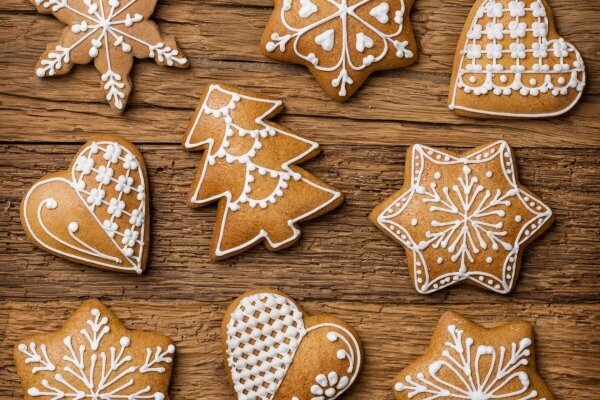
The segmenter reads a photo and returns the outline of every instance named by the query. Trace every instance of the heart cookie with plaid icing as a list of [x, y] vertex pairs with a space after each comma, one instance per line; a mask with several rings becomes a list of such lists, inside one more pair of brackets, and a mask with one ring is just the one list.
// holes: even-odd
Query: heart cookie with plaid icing
[[271, 400], [275, 399], [298, 400], [330, 400], [338, 398], [353, 384], [362, 366], [362, 348], [357, 334], [343, 321], [335, 317], [323, 315], [312, 316], [305, 314], [293, 300], [281, 292], [270, 289], [258, 289], [243, 294], [230, 305], [226, 312], [222, 327], [222, 343], [225, 355], [225, 366], [238, 400]]
[[140, 152], [129, 142], [117, 136], [101, 136], [93, 139], [82, 146], [67, 170], [48, 174], [34, 184], [25, 195], [21, 205], [21, 221], [27, 235], [39, 247], [53, 254], [78, 263], [100, 268], [126, 272], [142, 273], [145, 268], [148, 251], [149, 224], [148, 183], [144, 161]]
[[524, 118], [549, 117], [565, 113], [575, 105], [581, 96], [585, 85], [585, 69], [583, 59], [575, 46], [562, 38], [556, 30], [551, 9], [546, 0], [477, 0], [474, 5], [461, 35], [455, 57], [453, 74], [448, 103], [450, 108], [462, 116], [491, 116], [501, 118]]

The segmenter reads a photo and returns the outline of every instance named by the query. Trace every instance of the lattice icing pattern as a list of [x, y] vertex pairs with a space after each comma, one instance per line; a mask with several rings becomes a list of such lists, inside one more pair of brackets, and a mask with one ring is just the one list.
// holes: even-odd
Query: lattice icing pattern
[[582, 92], [585, 85], [585, 72], [584, 63], [580, 54], [574, 46], [560, 37], [548, 38], [554, 23], [551, 19], [551, 13], [544, 0], [511, 1], [507, 0], [487, 0], [481, 2], [466, 34], [465, 41], [461, 50], [454, 95], [449, 108], [456, 107], [456, 91], [460, 91], [478, 96], [489, 94], [500, 96], [508, 96], [514, 93], [523, 96], [564, 96], [572, 92]]
[[244, 297], [233, 313], [227, 327], [227, 362], [230, 367], [233, 383], [240, 400], [250, 400], [255, 399], [268, 400], [273, 399], [291, 364], [302, 339], [306, 333], [302, 313], [292, 301], [281, 295], [270, 293], [261, 293]]

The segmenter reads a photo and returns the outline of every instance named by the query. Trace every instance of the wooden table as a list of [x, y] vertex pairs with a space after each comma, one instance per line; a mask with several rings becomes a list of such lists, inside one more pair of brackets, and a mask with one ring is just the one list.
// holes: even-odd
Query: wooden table
[[[272, 0], [160, 0], [154, 17], [164, 32], [175, 35], [192, 64], [188, 70], [161, 68], [148, 61], [136, 62], [133, 76], [134, 92], [123, 116], [113, 115], [98, 88], [99, 75], [92, 66], [78, 66], [66, 77], [40, 80], [33, 73], [37, 59], [49, 42], [57, 40], [63, 27], [53, 16], [38, 15], [27, 0], [1, 0], [0, 5], [0, 273], [0, 398], [22, 397], [12, 358], [12, 347], [22, 336], [55, 330], [84, 298], [101, 298], [130, 328], [162, 331], [179, 345], [171, 391], [173, 399], [233, 399], [226, 381], [219, 341], [221, 319], [226, 305], [241, 292], [260, 286], [274, 286], [297, 298], [312, 313], [327, 312], [343, 316], [361, 333], [367, 358], [363, 374], [345, 399], [392, 399], [390, 380], [408, 363], [423, 352], [443, 310], [456, 310], [486, 325], [522, 317], [535, 325], [539, 370], [558, 399], [598, 399], [600, 372], [600, 239], [600, 1], [552, 0], [560, 32], [580, 49], [588, 69], [588, 86], [580, 103], [567, 116], [539, 121], [480, 121], [455, 117], [446, 106], [451, 64], [458, 37], [472, 1], [460, 0], [418, 0], [411, 16], [419, 43], [419, 62], [408, 69], [376, 73], [346, 105], [329, 100], [305, 68], [274, 62], [260, 55], [258, 41], [272, 8]], [[453, 148], [469, 147], [504, 138], [516, 149], [522, 183], [538, 195], [556, 212], [556, 224], [527, 250], [517, 288], [505, 297], [464, 285], [427, 296], [418, 295], [410, 286], [404, 251], [369, 223], [366, 217], [375, 204], [402, 186], [406, 146], [416, 142]], [[213, 80], [236, 84], [284, 99], [287, 108], [277, 121], [322, 144], [323, 154], [303, 167], [346, 193], [346, 204], [327, 216], [303, 225], [304, 239], [288, 250], [272, 254], [261, 247], [224, 262], [210, 262], [207, 257], [215, 216], [215, 207], [191, 210], [183, 200], [201, 157], [182, 151], [179, 142], [205, 84]], [[28, 241], [20, 225], [19, 204], [28, 186], [45, 173], [66, 167], [81, 143], [98, 133], [120, 134], [138, 144], [147, 160], [152, 192], [152, 242], [149, 267], [143, 276], [112, 273], [69, 263], [43, 252]]]

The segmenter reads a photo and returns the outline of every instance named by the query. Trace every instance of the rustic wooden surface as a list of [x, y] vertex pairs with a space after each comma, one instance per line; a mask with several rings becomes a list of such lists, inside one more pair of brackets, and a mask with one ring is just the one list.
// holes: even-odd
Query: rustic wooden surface
[[[184, 71], [159, 67], [148, 61], [136, 62], [133, 78], [134, 93], [123, 116], [113, 116], [98, 87], [99, 75], [92, 66], [78, 66], [66, 77], [40, 80], [33, 74], [35, 63], [48, 42], [58, 39], [62, 26], [54, 17], [39, 15], [27, 0], [1, 0], [0, 5], [0, 329], [0, 399], [20, 398], [21, 390], [12, 359], [12, 345], [26, 335], [55, 330], [83, 298], [99, 297], [131, 328], [161, 331], [179, 344], [171, 392], [173, 399], [230, 399], [219, 346], [220, 323], [224, 309], [235, 296], [256, 286], [274, 286], [299, 299], [310, 313], [326, 312], [341, 315], [356, 327], [364, 342], [367, 359], [363, 374], [345, 398], [362, 400], [391, 399], [390, 380], [408, 363], [424, 351], [440, 313], [451, 308], [487, 325], [520, 317], [535, 324], [539, 370], [558, 399], [597, 399], [600, 388], [600, 122], [600, 1], [551, 0], [560, 32], [580, 49], [588, 70], [588, 85], [582, 101], [567, 116], [539, 121], [482, 121], [459, 118], [445, 108], [453, 54], [457, 39], [472, 2], [464, 0], [418, 0], [411, 16], [419, 43], [420, 61], [409, 69], [376, 73], [348, 103], [341, 105], [328, 99], [305, 68], [277, 63], [261, 56], [256, 46], [272, 8], [272, 0], [160, 0], [154, 17], [164, 31], [176, 36], [192, 67]], [[404, 252], [368, 222], [366, 216], [377, 202], [394, 192], [402, 183], [406, 147], [414, 142], [457, 148], [479, 145], [502, 137], [515, 147], [522, 182], [556, 211], [556, 224], [527, 250], [518, 286], [512, 295], [500, 296], [465, 285], [428, 296], [418, 295], [409, 285]], [[303, 226], [304, 239], [285, 252], [270, 253], [259, 247], [225, 262], [210, 262], [207, 257], [215, 216], [214, 207], [192, 210], [184, 205], [185, 192], [193, 177], [200, 156], [183, 152], [178, 144], [205, 83], [216, 79], [283, 98], [287, 108], [277, 120], [323, 145], [324, 154], [304, 165], [308, 170], [344, 191], [347, 201], [339, 210]], [[148, 271], [143, 277], [113, 273], [72, 264], [42, 252], [28, 241], [19, 222], [19, 205], [25, 189], [42, 175], [65, 167], [81, 143], [95, 133], [121, 134], [139, 145], [145, 156], [151, 181], [153, 237]]]

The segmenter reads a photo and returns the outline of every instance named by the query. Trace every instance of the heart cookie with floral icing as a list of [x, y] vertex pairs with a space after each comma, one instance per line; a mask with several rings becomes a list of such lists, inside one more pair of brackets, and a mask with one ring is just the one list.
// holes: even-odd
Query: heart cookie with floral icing
[[225, 364], [228, 375], [239, 400], [265, 400], [282, 399], [291, 400], [335, 400], [354, 383], [362, 364], [362, 348], [357, 334], [344, 322], [334, 317], [322, 315], [312, 316], [306, 315], [296, 303], [283, 293], [270, 289], [258, 289], [246, 293], [234, 301], [226, 312], [222, 328], [222, 342], [225, 355]]
[[585, 85], [585, 70], [582, 58], [576, 47], [563, 39], [556, 30], [551, 9], [546, 0], [478, 0], [473, 6], [460, 38], [455, 58], [448, 103], [450, 108], [462, 116], [491, 116], [501, 118], [528, 118], [557, 116], [568, 111], [578, 102]]
[[145, 268], [148, 251], [149, 221], [147, 217], [149, 208], [148, 199], [148, 182], [145, 165], [141, 153], [129, 142], [117, 136], [100, 136], [82, 146], [67, 170], [46, 175], [32, 186], [23, 199], [21, 206], [21, 221], [27, 235], [37, 246], [53, 254], [78, 263], [100, 268], [126, 272], [142, 273]]

